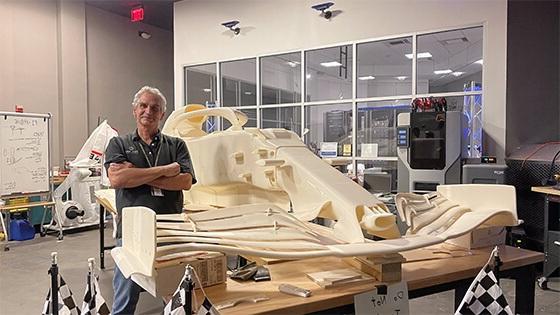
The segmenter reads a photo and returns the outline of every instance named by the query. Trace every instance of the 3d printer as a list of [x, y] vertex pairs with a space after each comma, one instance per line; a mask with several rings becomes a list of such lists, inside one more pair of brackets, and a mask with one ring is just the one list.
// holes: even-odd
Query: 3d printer
[[419, 102], [415, 100], [412, 107], [412, 113], [400, 113], [397, 120], [398, 187], [398, 192], [420, 192], [435, 191], [437, 186], [441, 184], [457, 184], [461, 182], [461, 122], [462, 112], [448, 111], [444, 97], [436, 100], [429, 99]]

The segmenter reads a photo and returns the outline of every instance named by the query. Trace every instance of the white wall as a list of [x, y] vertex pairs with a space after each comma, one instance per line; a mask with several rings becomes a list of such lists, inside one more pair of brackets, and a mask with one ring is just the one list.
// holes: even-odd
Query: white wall
[[59, 52], [58, 56], [59, 64], [60, 97], [59, 116], [56, 121], [60, 130], [60, 146], [59, 151], [61, 156], [73, 156], [78, 153], [89, 134], [87, 127], [87, 79], [86, 25], [85, 14], [85, 3], [77, 1], [59, 1], [59, 9]]
[[[83, 1], [53, 0], [0, 0], [0, 38], [2, 45], [0, 52], [0, 111], [13, 111], [16, 104], [24, 107], [26, 113], [53, 113], [52, 165], [61, 165], [64, 156], [75, 156], [97, 123], [98, 116], [109, 119], [110, 124], [122, 133], [133, 131], [134, 125], [131, 110], [132, 95], [143, 85], [148, 84], [160, 87], [163, 93], [168, 96], [168, 111], [173, 110], [173, 44], [172, 32], [140, 23], [132, 23], [126, 18], [85, 5]], [[149, 40], [141, 40], [137, 33], [140, 28], [150, 32], [154, 36]]]
[[[480, 24], [484, 25], [484, 95], [485, 103], [483, 116], [485, 129], [485, 152], [503, 158], [505, 145], [506, 78], [507, 4], [505, 0], [482, 1], [470, 0], [426, 0], [422, 1], [392, 0], [371, 1], [363, 0], [337, 0], [333, 9], [343, 11], [329, 21], [318, 16], [318, 12], [309, 8], [318, 1], [296, 0], [223, 0], [219, 1], [185, 0], [175, 3], [174, 31], [175, 103], [181, 106], [184, 98], [183, 65], [201, 63], [316, 47], [341, 43], [348, 41], [397, 35], [407, 33], [470, 26]], [[240, 20], [241, 35], [235, 37], [220, 24], [230, 20]]]
[[49, 112], [53, 114], [53, 161], [59, 158], [59, 126], [57, 122], [59, 115], [59, 101], [58, 50], [57, 21], [58, 8], [55, 1], [26, 1], [9, 0], [0, 2], [0, 19], [2, 27], [0, 27], [0, 38], [2, 45], [0, 52], [0, 94], [2, 98], [0, 105], [0, 111], [14, 111], [14, 105], [23, 105], [25, 112], [32, 113], [45, 113]]
[[[172, 32], [142, 23], [131, 23], [128, 18], [109, 13], [91, 6], [86, 6], [87, 20], [87, 30], [88, 104], [88, 119], [90, 131], [97, 126], [98, 119], [108, 119], [109, 124], [122, 134], [134, 131], [135, 127], [135, 122], [132, 115], [132, 99], [135, 92], [145, 85], [150, 85], [159, 88], [166, 97], [168, 102], [168, 113], [174, 109], [173, 94], [173, 53]], [[149, 40], [145, 40], [138, 36], [138, 30], [145, 30], [153, 35]]]

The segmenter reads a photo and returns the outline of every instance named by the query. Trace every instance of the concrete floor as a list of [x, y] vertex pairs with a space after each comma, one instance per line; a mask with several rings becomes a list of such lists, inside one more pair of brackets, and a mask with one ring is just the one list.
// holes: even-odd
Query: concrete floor
[[[10, 251], [0, 253], [0, 315], [17, 314], [40, 314], [50, 283], [50, 279], [47, 273], [50, 266], [50, 252], [58, 251], [59, 268], [62, 275], [73, 291], [77, 303], [81, 306], [81, 302], [85, 289], [85, 281], [87, 273], [87, 258], [93, 257], [98, 261], [99, 239], [97, 229], [73, 234], [66, 234], [63, 241], [57, 241], [55, 236], [38, 237], [33, 240], [10, 244]], [[453, 314], [453, 291], [447, 291], [442, 293], [416, 299], [410, 300], [410, 314]], [[553, 278], [549, 283], [550, 290], [544, 291], [536, 287], [535, 314], [560, 314], [560, 282]], [[101, 292], [108, 303], [112, 304], [112, 290], [111, 281], [113, 273], [114, 262], [107, 252], [106, 259], [106, 269], [98, 272], [100, 279]], [[160, 300], [152, 297], [148, 293], [143, 293], [136, 314], [162, 314], [163, 304]], [[514, 281], [504, 278], [501, 283], [512, 308], [515, 295], [514, 288]], [[106, 244], [113, 244], [111, 237], [111, 230], [107, 229]]]

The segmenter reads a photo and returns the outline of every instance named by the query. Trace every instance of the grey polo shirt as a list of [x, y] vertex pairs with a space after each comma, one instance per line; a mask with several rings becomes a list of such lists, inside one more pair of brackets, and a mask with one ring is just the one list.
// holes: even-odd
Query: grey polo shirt
[[[105, 168], [108, 169], [111, 163], [121, 163], [128, 161], [138, 168], [147, 168], [151, 166], [159, 166], [166, 165], [176, 162], [180, 165], [180, 173], [189, 173], [193, 176], [192, 184], [196, 183], [189, 153], [187, 147], [182, 139], [161, 134], [159, 130], [148, 146], [138, 135], [137, 131], [130, 134], [113, 138], [110, 140], [105, 153]], [[121, 221], [122, 215], [122, 208], [130, 206], [145, 206], [150, 208], [158, 214], [162, 214], [181, 213], [183, 205], [183, 195], [182, 191], [178, 191], [162, 190], [163, 196], [152, 196], [150, 185], [141, 185], [133, 188], [120, 188], [116, 189], [116, 204], [119, 217], [117, 221], [117, 238], [122, 238], [122, 226]]]

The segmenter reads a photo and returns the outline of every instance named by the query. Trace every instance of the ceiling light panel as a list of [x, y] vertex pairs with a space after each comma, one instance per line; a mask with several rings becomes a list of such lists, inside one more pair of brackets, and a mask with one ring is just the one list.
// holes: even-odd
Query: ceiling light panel
[[[417, 59], [433, 58], [430, 52], [422, 52], [417, 54]], [[413, 58], [413, 54], [411, 53], [409, 54], [405, 54], [406, 58], [411, 59]]]
[[446, 69], [444, 70], [436, 70], [435, 69], [434, 74], [438, 75], [441, 74], [448, 74], [454, 72], [450, 69]]
[[361, 81], [368, 80], [373, 80], [376, 78], [373, 76], [370, 75], [366, 76], [362, 76], [358, 77], [358, 80], [363, 80]]
[[463, 37], [456, 38], [452, 38], [439, 41], [442, 45], [447, 46], [447, 45], [460, 44], [469, 42], [467, 38], [463, 36]]
[[320, 63], [321, 66], [326, 67], [337, 67], [342, 66], [342, 64], [336, 61], [332, 61], [330, 62], [326, 62]]

